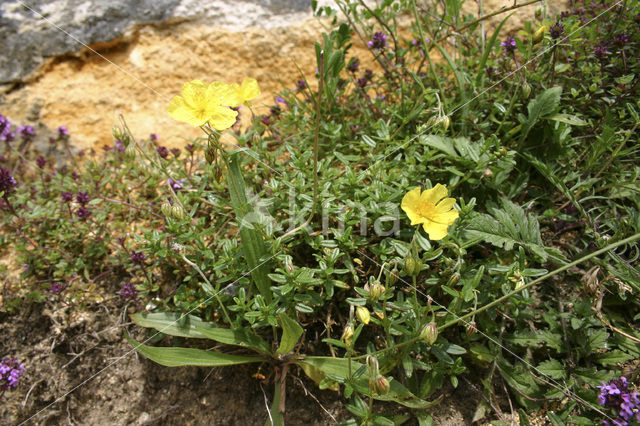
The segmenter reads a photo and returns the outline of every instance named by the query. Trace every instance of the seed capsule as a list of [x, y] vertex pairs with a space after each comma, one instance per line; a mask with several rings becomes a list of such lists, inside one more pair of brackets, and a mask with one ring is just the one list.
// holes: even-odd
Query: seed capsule
[[370, 313], [367, 308], [362, 306], [358, 306], [356, 309], [356, 315], [357, 317], [363, 324], [368, 325], [370, 321]]
[[347, 346], [351, 346], [352, 340], [354, 334], [354, 330], [352, 326], [349, 324], [344, 329], [343, 333], [341, 337], [341, 341], [343, 341]]
[[420, 338], [424, 340], [428, 345], [433, 345], [437, 339], [438, 335], [437, 323], [431, 322], [424, 326], [420, 334]]
[[413, 256], [408, 256], [405, 260], [404, 268], [406, 273], [411, 276], [417, 276], [421, 270], [422, 268], [422, 262], [420, 259], [412, 257]]

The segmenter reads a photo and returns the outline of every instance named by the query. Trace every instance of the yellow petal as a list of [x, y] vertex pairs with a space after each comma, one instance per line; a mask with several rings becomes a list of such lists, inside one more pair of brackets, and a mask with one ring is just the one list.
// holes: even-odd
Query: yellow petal
[[249, 101], [256, 98], [261, 94], [257, 80], [252, 78], [245, 78], [242, 83], [240, 87], [240, 92], [244, 102]]
[[442, 213], [447, 212], [452, 209], [456, 202], [457, 201], [453, 198], [445, 198], [437, 204], [436, 209], [437, 213]]
[[238, 107], [242, 102], [242, 98], [239, 92], [239, 86], [235, 83], [230, 85], [222, 82], [216, 81], [209, 86], [208, 94], [213, 100], [216, 105], [232, 107]]
[[171, 117], [178, 121], [185, 122], [194, 126], [200, 126], [207, 121], [208, 116], [203, 116], [198, 114], [187, 104], [183, 98], [179, 96], [175, 96], [171, 101], [168, 107], [168, 111]]
[[448, 191], [446, 187], [440, 184], [436, 184], [436, 186], [430, 189], [423, 191], [420, 197], [420, 202], [425, 204], [429, 203], [434, 205], [443, 198], [448, 197]]
[[459, 216], [459, 212], [454, 209], [448, 212], [442, 213], [438, 213], [434, 215], [430, 218], [432, 221], [440, 224], [444, 224], [448, 226], [452, 225]]
[[447, 225], [430, 221], [428, 221], [423, 224], [423, 229], [428, 235], [430, 240], [440, 240], [444, 238], [447, 234], [447, 230], [448, 226]]
[[237, 115], [238, 115], [237, 111], [232, 110], [227, 107], [219, 106], [215, 108], [214, 112], [208, 120], [210, 125], [214, 128], [218, 130], [224, 130], [230, 128], [235, 123]]
[[418, 187], [406, 193], [401, 202], [401, 207], [405, 212], [411, 221], [411, 225], [416, 225], [424, 222], [424, 218], [418, 214], [418, 210], [420, 199], [421, 188]]
[[206, 102], [206, 95], [207, 85], [203, 82], [199, 80], [194, 80], [184, 84], [181, 93], [184, 100], [186, 104], [192, 107], [196, 108], [202, 105]]

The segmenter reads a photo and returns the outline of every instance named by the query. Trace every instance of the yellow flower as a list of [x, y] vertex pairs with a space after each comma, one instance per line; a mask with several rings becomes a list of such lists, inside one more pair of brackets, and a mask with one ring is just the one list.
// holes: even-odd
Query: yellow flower
[[241, 104], [245, 104], [259, 96], [261, 93], [257, 80], [252, 78], [245, 78], [241, 85], [235, 84], [235, 83], [231, 85], [235, 92], [235, 97], [233, 103], [228, 106], [236, 107]]
[[448, 226], [452, 225], [459, 216], [459, 212], [453, 208], [456, 201], [454, 198], [445, 198], [449, 195], [447, 188], [441, 184], [437, 184], [434, 188], [423, 191], [418, 187], [408, 192], [403, 198], [401, 206], [411, 221], [411, 225], [418, 225], [422, 224], [425, 231], [431, 240], [440, 240], [446, 236]]
[[211, 126], [218, 130], [224, 130], [232, 126], [235, 122], [237, 112], [232, 110], [228, 107], [234, 100], [234, 91], [232, 87], [222, 82], [215, 82], [208, 85], [200, 80], [194, 80], [184, 84], [181, 93], [182, 96], [177, 96], [172, 99], [168, 107], [168, 111], [172, 118], [185, 122], [197, 127], [209, 122]]

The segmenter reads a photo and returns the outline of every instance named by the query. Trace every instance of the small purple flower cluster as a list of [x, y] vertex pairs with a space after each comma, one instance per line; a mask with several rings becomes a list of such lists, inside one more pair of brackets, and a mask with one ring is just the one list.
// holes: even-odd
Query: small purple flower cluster
[[132, 250], [130, 256], [130, 260], [135, 264], [139, 265], [143, 265], [145, 260], [145, 256], [144, 253], [135, 251], [136, 250]]
[[549, 33], [552, 39], [556, 40], [561, 37], [565, 30], [563, 24], [559, 22], [555, 22], [549, 29]]
[[58, 282], [54, 282], [50, 285], [49, 289], [50, 293], [54, 294], [55, 295], [60, 294], [66, 287], [67, 286], [63, 283]]
[[298, 80], [296, 84], [296, 87], [300, 90], [305, 90], [307, 87], [306, 81], [304, 80]]
[[0, 140], [10, 143], [15, 137], [15, 133], [11, 132], [11, 123], [4, 115], [0, 115]]
[[123, 299], [128, 300], [136, 300], [138, 293], [134, 286], [131, 282], [126, 282], [124, 283], [123, 283], [121, 288], [118, 292], [118, 293]]
[[499, 45], [504, 48], [504, 53], [507, 54], [512, 54], [517, 49], [517, 45], [514, 37], [513, 36], [509, 36]]
[[18, 127], [18, 133], [24, 141], [32, 140], [34, 136], [35, 138], [35, 130], [33, 126], [29, 125], [22, 125]]
[[[92, 214], [91, 210], [86, 207], [90, 200], [87, 192], [79, 191], [76, 197], [76, 201], [82, 206], [76, 211], [76, 214], [80, 219], [85, 220]], [[63, 195], [63, 201], [64, 199], [64, 194]]]
[[348, 71], [354, 73], [358, 71], [360, 64], [360, 62], [358, 58], [354, 58], [349, 64], [347, 68]]
[[5, 197], [13, 192], [15, 187], [17, 184], [16, 180], [12, 176], [9, 170], [4, 168], [5, 167], [0, 166], [0, 192], [4, 192]]
[[176, 191], [177, 191], [183, 188], [183, 184], [185, 179], [180, 179], [174, 180], [170, 178], [168, 179], [168, 183], [173, 190]]
[[598, 403], [602, 406], [611, 408], [617, 413], [618, 417], [611, 422], [605, 420], [602, 424], [619, 426], [628, 425], [628, 421], [634, 419], [640, 422], [640, 400], [637, 392], [632, 392], [629, 388], [629, 384], [626, 377], [620, 377], [619, 379], [611, 380], [608, 384], [604, 382], [599, 386], [600, 392], [598, 399]]
[[384, 33], [380, 32], [375, 32], [371, 40], [366, 44], [370, 48], [379, 50], [383, 49], [386, 45], [386, 41], [387, 37]]
[[164, 146], [160, 146], [157, 148], [157, 152], [159, 156], [163, 159], [167, 159], [169, 154], [169, 150], [165, 147]]
[[7, 390], [15, 389], [19, 383], [25, 369], [24, 365], [20, 363], [14, 358], [5, 358], [0, 363], [0, 396]]
[[367, 69], [362, 77], [356, 80], [356, 83], [359, 87], [364, 88], [373, 78], [373, 71], [369, 69]]

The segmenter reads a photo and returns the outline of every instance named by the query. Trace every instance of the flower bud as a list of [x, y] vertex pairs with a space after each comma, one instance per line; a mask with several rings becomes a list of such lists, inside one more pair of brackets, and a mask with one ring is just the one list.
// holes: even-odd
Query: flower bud
[[470, 321], [470, 322], [466, 324], [465, 331], [468, 337], [470, 337], [474, 334], [476, 333], [477, 329], [476, 324], [474, 321]]
[[455, 273], [453, 274], [452, 274], [447, 284], [450, 288], [451, 287], [455, 286], [459, 281], [461, 277], [459, 273]]
[[358, 306], [356, 309], [356, 316], [363, 324], [368, 325], [370, 321], [370, 313], [367, 308], [362, 306]]
[[162, 212], [163, 216], [168, 217], [172, 216], [172, 207], [170, 203], [168, 202], [164, 202], [161, 206], [161, 214]]
[[534, 44], [539, 42], [544, 38], [544, 34], [546, 30], [546, 26], [543, 25], [535, 32], [532, 39]]
[[438, 120], [441, 127], [444, 131], [448, 130], [448, 129], [450, 125], [450, 119], [449, 117], [445, 115]]
[[523, 98], [528, 99], [531, 94], [531, 86], [526, 82], [524, 82], [521, 87], [522, 93]]
[[385, 291], [385, 287], [381, 285], [380, 281], [375, 281], [373, 285], [370, 288], [369, 293], [369, 297], [371, 301], [377, 301], [384, 292]]
[[172, 206], [171, 213], [173, 217], [177, 220], [182, 220], [184, 217], [184, 209], [178, 204], [176, 204]]
[[377, 377], [379, 374], [379, 366], [377, 358], [371, 355], [367, 355], [366, 359], [366, 363], [368, 368], [370, 377]]
[[125, 155], [128, 159], [132, 160], [135, 159], [136, 155], [136, 151], [135, 146], [134, 144], [130, 144], [128, 145], [125, 151]]
[[390, 285], [394, 285], [398, 280], [398, 270], [396, 266], [394, 266], [394, 267], [391, 271], [387, 271], [388, 281], [388, 282]]
[[537, 20], [542, 20], [543, 18], [544, 9], [542, 5], [539, 5], [535, 8], [534, 15]]
[[421, 332], [419, 337], [425, 341], [428, 345], [433, 345], [437, 339], [438, 335], [437, 323], [431, 322], [424, 326]]
[[405, 258], [404, 271], [410, 276], [417, 276], [422, 268], [422, 262], [419, 258], [415, 258], [410, 255]]
[[352, 340], [354, 334], [354, 330], [352, 326], [350, 324], [345, 327], [341, 337], [341, 341], [343, 341], [347, 346], [351, 346]]
[[382, 376], [376, 377], [370, 377], [369, 382], [369, 387], [372, 392], [381, 395], [386, 395], [390, 390], [390, 384], [386, 377]]
[[294, 268], [291, 257], [290, 256], [286, 256], [284, 261], [284, 265], [286, 270], [288, 273], [292, 273], [294, 272]]
[[213, 149], [207, 149], [205, 152], [205, 160], [206, 160], [208, 164], [212, 164], [215, 162], [216, 158], [215, 150]]

